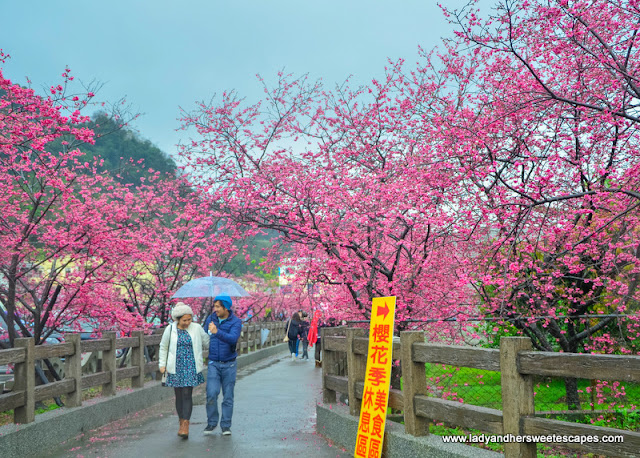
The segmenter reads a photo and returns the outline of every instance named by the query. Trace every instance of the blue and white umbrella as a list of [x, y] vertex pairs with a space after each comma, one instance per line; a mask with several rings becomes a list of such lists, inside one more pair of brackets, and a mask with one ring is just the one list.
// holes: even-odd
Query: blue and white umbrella
[[228, 278], [212, 276], [207, 276], [194, 279], [183, 285], [171, 298], [184, 298], [207, 297], [213, 298], [219, 295], [226, 295], [232, 297], [245, 297], [250, 295], [245, 289], [236, 282]]

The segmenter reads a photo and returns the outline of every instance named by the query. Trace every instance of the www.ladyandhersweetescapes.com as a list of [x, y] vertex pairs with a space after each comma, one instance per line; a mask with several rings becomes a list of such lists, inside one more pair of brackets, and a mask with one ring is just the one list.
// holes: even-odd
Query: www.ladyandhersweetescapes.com
[[621, 435], [605, 435], [601, 436], [593, 435], [561, 435], [557, 434], [541, 435], [520, 435], [508, 434], [500, 435], [471, 434], [467, 435], [454, 435], [442, 436], [443, 443], [481, 443], [485, 444], [494, 443], [570, 443], [588, 444], [591, 443], [623, 443], [625, 438]]

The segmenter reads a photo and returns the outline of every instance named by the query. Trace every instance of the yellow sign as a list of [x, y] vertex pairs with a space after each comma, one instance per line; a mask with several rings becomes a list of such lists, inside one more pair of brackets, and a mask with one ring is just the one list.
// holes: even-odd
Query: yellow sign
[[382, 297], [380, 298], [373, 298], [370, 328], [368, 353], [364, 389], [361, 407], [355, 453], [355, 458], [381, 458], [389, 394], [391, 371], [394, 322], [396, 297]]

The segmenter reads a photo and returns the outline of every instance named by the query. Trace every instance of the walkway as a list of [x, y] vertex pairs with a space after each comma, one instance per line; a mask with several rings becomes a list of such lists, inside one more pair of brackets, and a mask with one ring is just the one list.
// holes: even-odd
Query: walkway
[[204, 436], [202, 432], [206, 424], [204, 385], [194, 391], [194, 404], [189, 440], [183, 440], [177, 437], [178, 421], [173, 404], [156, 406], [138, 413], [131, 418], [115, 422], [66, 442], [47, 456], [54, 457], [134, 457], [138, 458], [149, 457], [198, 457], [203, 456], [263, 458], [297, 456], [334, 458], [352, 456], [352, 452], [343, 450], [315, 434], [315, 405], [321, 398], [321, 384], [320, 369], [315, 368], [313, 361], [291, 361], [289, 357], [277, 356], [239, 370], [235, 391], [235, 404], [231, 436], [221, 436], [219, 427], [213, 436]]

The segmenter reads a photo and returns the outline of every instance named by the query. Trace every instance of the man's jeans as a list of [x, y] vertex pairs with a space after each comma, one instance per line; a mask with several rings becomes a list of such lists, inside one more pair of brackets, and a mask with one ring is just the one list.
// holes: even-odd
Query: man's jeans
[[208, 361], [208, 368], [206, 392], [207, 396], [206, 408], [209, 426], [217, 426], [219, 419], [218, 403], [217, 402], [220, 391], [222, 388], [223, 399], [221, 407], [222, 413], [220, 424], [221, 428], [230, 428], [233, 411], [234, 393], [234, 388], [236, 379], [237, 361], [225, 362], [220, 362]]

